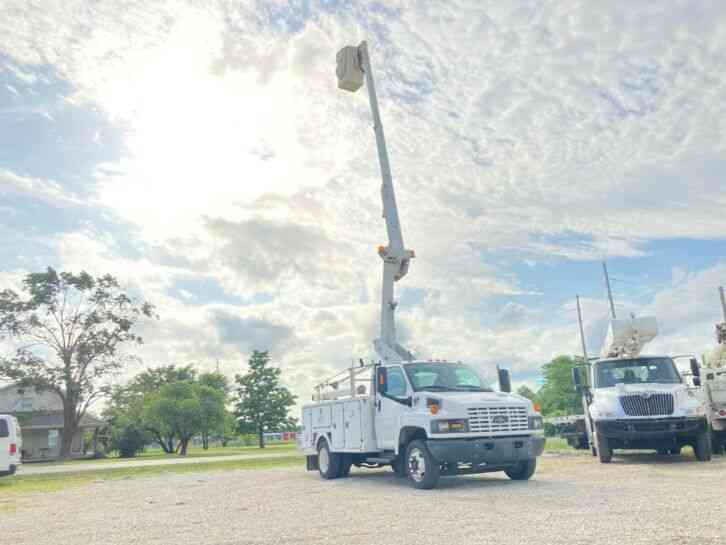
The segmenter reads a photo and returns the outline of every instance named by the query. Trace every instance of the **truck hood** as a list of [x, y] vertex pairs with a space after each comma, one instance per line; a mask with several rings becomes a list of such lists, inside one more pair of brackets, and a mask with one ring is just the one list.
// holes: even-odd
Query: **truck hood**
[[478, 406], [482, 405], [493, 406], [523, 406], [530, 410], [531, 403], [528, 399], [518, 395], [500, 392], [440, 392], [418, 391], [417, 396], [424, 399], [429, 397], [443, 400], [444, 402], [448, 401], [459, 404], [463, 406]]

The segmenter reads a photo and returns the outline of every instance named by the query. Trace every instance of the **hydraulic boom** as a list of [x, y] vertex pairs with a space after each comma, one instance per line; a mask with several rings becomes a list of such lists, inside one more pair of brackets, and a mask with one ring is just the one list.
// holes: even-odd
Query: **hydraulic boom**
[[410, 261], [415, 255], [413, 251], [405, 249], [398, 212], [383, 128], [380, 116], [367, 43], [363, 41], [358, 47], [345, 47], [338, 53], [337, 64], [337, 72], [340, 88], [352, 91], [357, 90], [362, 84], [364, 75], [368, 91], [370, 106], [372, 114], [382, 181], [381, 190], [382, 203], [388, 238], [388, 245], [379, 247], [378, 252], [383, 262], [383, 276], [381, 310], [381, 324], [380, 337], [374, 341], [374, 348], [384, 362], [411, 361], [414, 355], [399, 344], [396, 337], [395, 314], [397, 303], [394, 298], [394, 283], [407, 275]]

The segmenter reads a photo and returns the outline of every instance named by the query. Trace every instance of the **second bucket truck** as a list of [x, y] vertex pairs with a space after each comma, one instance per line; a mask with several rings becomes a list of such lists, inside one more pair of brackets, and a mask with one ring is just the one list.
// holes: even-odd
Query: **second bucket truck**
[[641, 353], [646, 344], [657, 336], [657, 320], [653, 317], [627, 318], [611, 320], [600, 357], [583, 368], [573, 368], [573, 382], [584, 398], [588, 435], [594, 452], [602, 463], [609, 463], [616, 449], [651, 449], [663, 454], [680, 454], [682, 447], [691, 445], [698, 461], [710, 461], [712, 452], [711, 439], [704, 401], [697, 387], [700, 383], [700, 370], [696, 358], [690, 358], [690, 366], [696, 387], [689, 387], [679, 372], [673, 358], [665, 355], [645, 355]]

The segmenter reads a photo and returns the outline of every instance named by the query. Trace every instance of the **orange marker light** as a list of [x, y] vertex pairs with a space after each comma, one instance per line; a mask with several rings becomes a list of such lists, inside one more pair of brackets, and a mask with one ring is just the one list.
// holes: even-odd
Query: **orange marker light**
[[533, 406], [535, 411], [540, 412], [541, 412], [541, 408], [539, 404], [538, 403], [534, 403]]

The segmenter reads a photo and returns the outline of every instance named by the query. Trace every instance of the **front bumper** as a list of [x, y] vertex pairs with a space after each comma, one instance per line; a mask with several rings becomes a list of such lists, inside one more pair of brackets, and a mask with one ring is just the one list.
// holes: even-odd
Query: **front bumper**
[[426, 440], [427, 446], [432, 456], [438, 461], [444, 463], [457, 463], [479, 465], [506, 465], [520, 461], [535, 458], [543, 453], [545, 441], [544, 436], [516, 436], [515, 437], [485, 438], [433, 439]]
[[681, 417], [680, 418], [640, 419], [604, 420], [595, 421], [595, 426], [598, 434], [609, 439], [616, 439], [628, 441], [643, 439], [673, 439], [681, 437], [691, 437], [707, 431], [707, 419], [703, 417]]

